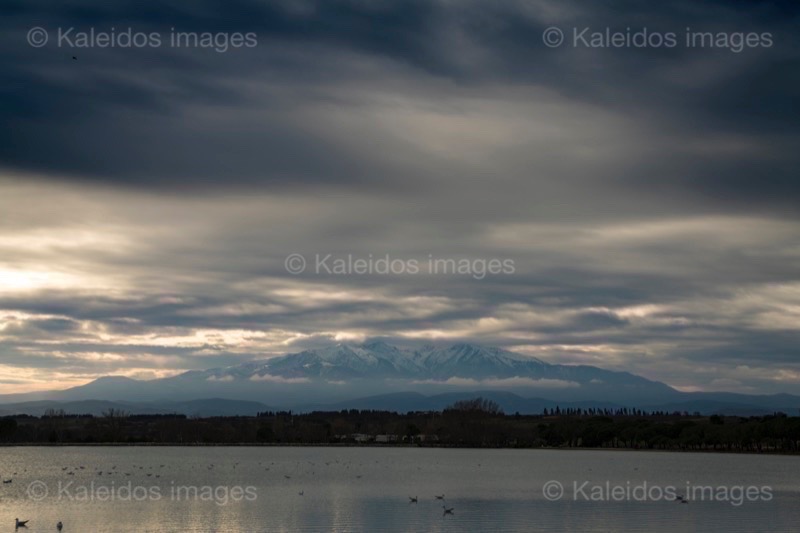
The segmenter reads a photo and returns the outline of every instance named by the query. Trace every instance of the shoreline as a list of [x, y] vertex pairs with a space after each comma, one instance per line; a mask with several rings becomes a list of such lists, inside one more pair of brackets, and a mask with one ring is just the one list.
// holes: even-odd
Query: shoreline
[[208, 448], [221, 448], [225, 447], [236, 448], [386, 448], [468, 450], [511, 450], [576, 452], [583, 451], [662, 453], [687, 454], [753, 455], [786, 456], [800, 456], [800, 452], [772, 451], [747, 451], [659, 449], [592, 447], [486, 447], [445, 445], [429, 446], [394, 444], [304, 443], [193, 443], [133, 443], [117, 442], [95, 443], [45, 443], [29, 442], [27, 443], [0, 443], [0, 448], [30, 448], [34, 447], [45, 448], [75, 448], [79, 447], [94, 448], [102, 447], [117, 448], [129, 447], [158, 448], [167, 447], [174, 448], [185, 447]]

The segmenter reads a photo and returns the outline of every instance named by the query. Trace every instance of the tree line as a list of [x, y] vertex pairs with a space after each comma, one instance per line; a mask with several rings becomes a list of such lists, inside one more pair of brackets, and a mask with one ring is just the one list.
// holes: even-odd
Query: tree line
[[120, 411], [108, 411], [101, 416], [75, 415], [54, 411], [41, 416], [7, 416], [0, 419], [0, 444], [98, 444], [102, 443], [211, 445], [234, 444], [309, 445], [342, 445], [387, 444], [425, 446], [551, 448], [617, 448], [663, 450], [797, 453], [800, 449], [800, 418], [778, 413], [760, 417], [704, 416], [694, 413], [649, 413], [639, 409], [602, 410], [553, 408], [537, 415], [506, 414], [491, 400], [477, 398], [456, 403], [441, 411], [401, 413], [369, 410], [350, 410], [296, 414], [290, 411], [265, 412], [252, 416], [198, 418], [181, 415], [133, 415]]

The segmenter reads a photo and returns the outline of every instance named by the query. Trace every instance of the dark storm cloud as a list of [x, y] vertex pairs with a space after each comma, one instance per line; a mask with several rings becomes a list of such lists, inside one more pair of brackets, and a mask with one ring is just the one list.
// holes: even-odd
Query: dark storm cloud
[[[247, 121], [249, 99], [235, 85], [264, 78], [307, 80], [336, 71], [336, 67], [324, 67], [323, 61], [347, 61], [334, 53], [318, 58], [317, 46], [373, 51], [402, 61], [413, 56], [415, 63], [437, 64], [428, 40], [437, 22], [430, 16], [440, 9], [432, 2], [367, 6], [356, 2], [303, 2], [175, 2], [154, 8], [136, 2], [88, 3], [66, 6], [58, 2], [18, 3], [7, 7], [10, 15], [4, 19], [5, 46], [14, 51], [3, 64], [2, 114], [6, 125], [0, 147], [0, 161], [8, 167], [89, 178], [129, 185], [175, 188], [269, 184], [282, 185], [323, 182], [368, 184], [364, 174], [379, 175], [387, 172], [338, 149], [292, 116], [304, 103], [291, 87], [287, 94], [267, 94], [258, 104], [262, 114]], [[132, 27], [134, 31], [163, 33], [164, 41], [171, 30], [191, 32], [256, 32], [260, 40], [259, 48], [231, 50], [229, 54], [193, 49], [58, 49], [51, 45], [37, 50], [25, 44], [25, 31], [34, 25], [48, 28], [54, 42], [57, 28], [105, 31]], [[212, 108], [224, 109], [236, 119], [202, 116]], [[299, 55], [279, 51], [297, 46], [310, 47]], [[79, 56], [79, 62], [70, 62], [72, 54]]]
[[[6, 167], [135, 186], [193, 189], [244, 186], [294, 187], [307, 185], [407, 187], [414, 167], [369, 150], [355, 151], [336, 142], [336, 131], [320, 130], [313, 113], [302, 115], [311, 104], [330, 101], [341, 81], [363, 79], [373, 84], [400, 71], [409, 79], [448, 79], [463, 86], [536, 84], [574, 99], [643, 118], [672, 133], [771, 132], [776, 142], [788, 145], [797, 141], [797, 119], [787, 110], [798, 91], [796, 22], [799, 10], [789, 3], [678, 2], [670, 5], [522, 2], [446, 2], [438, 0], [395, 2], [323, 1], [236, 1], [165, 2], [156, 7], [134, 2], [86, 2], [67, 5], [56, 2], [17, 2], [4, 6], [4, 47], [12, 52], [3, 59], [2, 119], [7, 126], [0, 141], [0, 163]], [[727, 166], [695, 156], [677, 156], [658, 170], [647, 165], [627, 177], [647, 193], [653, 179], [704, 197], [726, 179], [722, 201], [740, 202], [747, 198], [779, 203], [798, 192], [788, 170], [797, 164], [796, 158], [730, 157]], [[776, 41], [773, 48], [743, 53], [673, 49], [586, 50], [563, 47], [553, 51], [542, 44], [541, 31], [548, 26], [581, 27], [681, 32], [688, 26], [706, 31], [772, 31]], [[78, 30], [132, 27], [136, 31], [256, 32], [260, 45], [223, 53], [194, 49], [59, 49], [52, 44], [36, 50], [25, 43], [25, 31], [36, 25], [50, 29], [74, 27]], [[714, 61], [726, 66], [723, 73], [700, 83], [687, 63], [694, 62], [698, 71]], [[755, 188], [749, 182], [752, 169], [760, 169], [764, 177]], [[374, 65], [364, 72], [361, 58], [370, 58]], [[415, 153], [403, 151], [398, 159], [413, 158]], [[397, 150], [400, 146], [387, 144], [382, 150]]]

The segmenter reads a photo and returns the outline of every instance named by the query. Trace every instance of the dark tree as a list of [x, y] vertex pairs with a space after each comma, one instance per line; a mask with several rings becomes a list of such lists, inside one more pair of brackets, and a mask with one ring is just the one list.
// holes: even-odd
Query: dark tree
[[501, 415], [503, 412], [499, 405], [495, 401], [481, 397], [471, 399], [457, 401], [446, 409], [446, 411], [452, 411], [470, 413], [480, 413], [492, 415]]

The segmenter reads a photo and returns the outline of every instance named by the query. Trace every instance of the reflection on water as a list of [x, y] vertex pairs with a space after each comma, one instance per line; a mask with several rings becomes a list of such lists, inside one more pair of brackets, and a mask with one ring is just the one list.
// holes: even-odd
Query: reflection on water
[[[72, 447], [68, 448], [3, 448], [0, 452], [0, 476], [12, 482], [0, 485], [0, 528], [13, 528], [15, 517], [30, 520], [28, 531], [55, 531], [55, 523], [62, 520], [65, 531], [117, 532], [122, 531], [535, 531], [792, 531], [800, 521], [799, 457], [595, 451], [410, 449], [400, 448], [247, 447], [201, 448]], [[696, 498], [685, 505], [660, 495], [666, 487], [675, 487], [682, 495], [697, 485], [718, 490], [713, 498]], [[768, 488], [768, 494], [751, 492], [752, 500], [731, 500], [749, 487]], [[556, 481], [564, 493], [542, 493], [547, 481]], [[647, 500], [623, 494], [637, 488], [651, 491]], [[453, 515], [444, 515], [442, 505], [454, 508]]]

